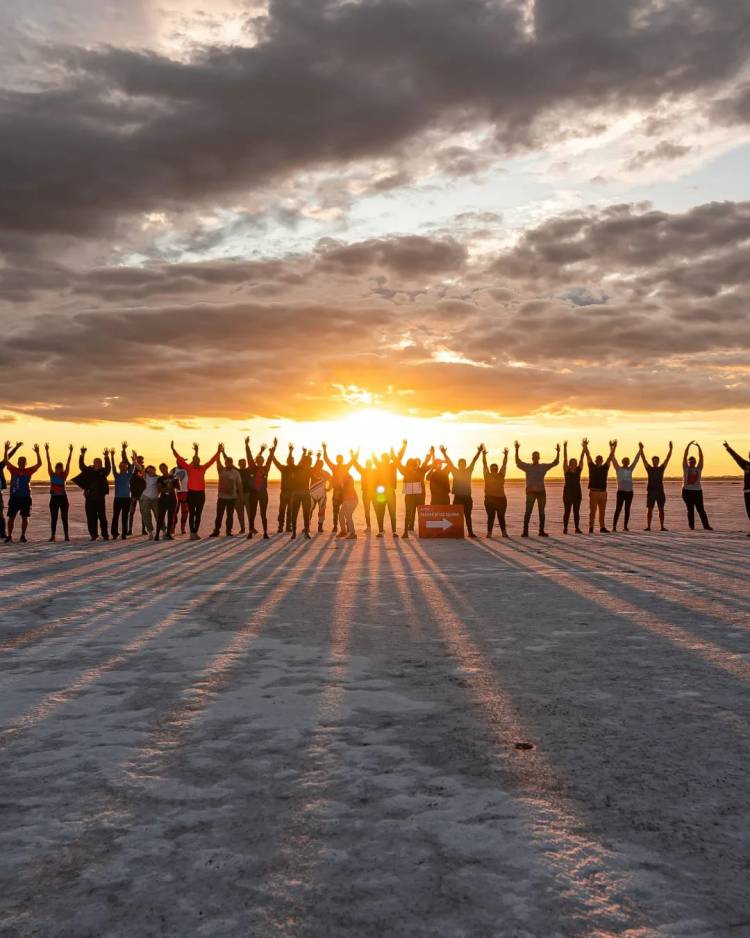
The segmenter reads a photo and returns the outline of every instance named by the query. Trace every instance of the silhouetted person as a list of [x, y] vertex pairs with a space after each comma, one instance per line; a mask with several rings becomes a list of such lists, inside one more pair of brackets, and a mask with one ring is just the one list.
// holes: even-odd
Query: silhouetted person
[[[129, 517], [131, 502], [131, 482], [136, 469], [135, 454], [134, 452], [132, 462], [128, 461], [124, 443], [117, 472], [113, 470], [114, 488], [114, 495], [111, 525], [111, 536], [115, 541], [119, 535], [119, 523], [122, 518], [122, 541], [127, 538], [129, 523]], [[114, 450], [111, 450], [112, 459], [114, 459]]]
[[648, 477], [647, 486], [647, 522], [646, 531], [650, 531], [653, 517], [653, 509], [657, 506], [661, 530], [666, 532], [665, 522], [665, 508], [666, 496], [664, 486], [664, 479], [665, 471], [672, 455], [673, 445], [670, 440], [667, 456], [662, 464], [659, 456], [654, 456], [649, 464], [645, 455], [643, 443], [639, 443], [639, 450]]
[[293, 539], [297, 537], [297, 522], [300, 509], [303, 515], [303, 535], [306, 539], [310, 539], [310, 524], [311, 508], [310, 485], [312, 470], [312, 458], [307, 449], [303, 449], [301, 458], [293, 469], [291, 477], [291, 524], [292, 528], [291, 535]]
[[374, 477], [375, 487], [373, 495], [376, 518], [378, 529], [377, 537], [384, 537], [384, 522], [386, 509], [388, 511], [393, 536], [398, 537], [396, 526], [397, 522], [396, 504], [397, 470], [406, 450], [406, 441], [404, 440], [398, 454], [383, 453], [379, 461], [373, 453], [373, 461], [375, 465], [375, 472]]
[[176, 452], [172, 441], [171, 448], [179, 468], [186, 470], [188, 474], [188, 499], [190, 540], [196, 540], [200, 538], [199, 531], [202, 514], [205, 503], [205, 473], [218, 459], [220, 452], [220, 447], [208, 462], [201, 464], [199, 454], [198, 444], [193, 444], [194, 453], [190, 464]]
[[584, 463], [585, 449], [582, 449], [580, 459], [568, 458], [567, 440], [563, 442], [563, 452], [564, 481], [563, 492], [563, 533], [568, 534], [570, 517], [572, 511], [575, 533], [582, 533], [580, 526], [580, 509], [582, 498], [581, 477]]
[[370, 510], [373, 503], [373, 497], [375, 486], [375, 479], [376, 471], [372, 459], [368, 459], [363, 467], [356, 459], [352, 464], [360, 475], [360, 484], [362, 495], [363, 508], [365, 519], [365, 527], [367, 531], [371, 531], [371, 517]]
[[[404, 465], [401, 457], [398, 462], [398, 468], [403, 477], [403, 487], [405, 506], [405, 517], [403, 538], [408, 539], [409, 531], [414, 531], [415, 520], [418, 506], [425, 504], [425, 475], [434, 458], [434, 446], [422, 462], [415, 458], [408, 459]], [[393, 459], [395, 454], [391, 453]]]
[[73, 448], [72, 443], [69, 447], [68, 457], [66, 463], [57, 462], [53, 469], [49, 454], [49, 444], [45, 443], [45, 453], [48, 473], [50, 481], [50, 500], [49, 504], [51, 527], [51, 535], [48, 542], [55, 542], [58, 520], [61, 519], [64, 535], [64, 540], [69, 543], [69, 502], [66, 490], [66, 481], [69, 475]]
[[[230, 538], [233, 534], [233, 527], [234, 513], [242, 494], [242, 480], [238, 471], [234, 465], [233, 458], [225, 455], [223, 444], [219, 445], [217, 502], [216, 513], [214, 528], [210, 537], [218, 537], [224, 517], [226, 512], [226, 521], [225, 534]], [[224, 459], [222, 464], [222, 455]]]
[[523, 537], [529, 537], [528, 530], [535, 502], [537, 506], [539, 521], [539, 536], [544, 537], [548, 536], [544, 529], [545, 523], [546, 490], [545, 485], [545, 477], [547, 472], [559, 464], [560, 458], [560, 444], [556, 445], [556, 459], [550, 463], [541, 463], [539, 451], [532, 452], [532, 463], [523, 462], [519, 457], [520, 445], [517, 440], [514, 444], [516, 466], [524, 472], [526, 477], [526, 507], [524, 517]]
[[249, 438], [246, 438], [245, 444], [246, 454], [248, 461], [248, 469], [252, 474], [250, 478], [249, 490], [248, 539], [251, 539], [256, 532], [255, 523], [257, 514], [259, 509], [263, 533], [263, 539], [268, 539], [268, 524], [267, 517], [268, 495], [268, 478], [270, 469], [274, 462], [278, 439], [274, 438], [272, 446], [267, 457], [264, 457], [265, 445], [262, 445], [257, 455], [254, 458], [249, 446]]
[[144, 476], [144, 489], [140, 499], [140, 506], [142, 518], [149, 539], [153, 539], [158, 518], [159, 485], [157, 471], [155, 465], [150, 464], [145, 467]]
[[321, 454], [317, 452], [316, 460], [311, 469], [310, 486], [311, 518], [317, 507], [317, 529], [320, 534], [324, 529], [324, 521], [327, 504], [327, 494], [329, 490], [331, 477], [325, 468]]
[[435, 458], [427, 474], [427, 481], [429, 485], [430, 497], [430, 505], [446, 506], [450, 504], [450, 492], [451, 484], [449, 471], [446, 463], [442, 460]]
[[[353, 518], [358, 502], [354, 480], [349, 472], [342, 478], [342, 495], [340, 511], [340, 525], [341, 529], [337, 537], [341, 538], [356, 539], [357, 536]], [[352, 453], [352, 462], [356, 464], [356, 458], [357, 454]]]
[[332, 509], [333, 532], [337, 533], [340, 507], [343, 497], [343, 490], [345, 477], [347, 476], [352, 465], [352, 460], [346, 463], [344, 462], [343, 455], [337, 455], [335, 461], [331, 461], [327, 452], [327, 445], [324, 441], [322, 444], [323, 458], [331, 473]]
[[172, 540], [177, 508], [177, 491], [179, 482], [174, 473], [170, 471], [166, 463], [161, 463], [159, 467], [158, 485], [158, 511], [156, 528], [154, 540], [159, 541], [162, 534], [165, 540]]
[[175, 466], [171, 471], [178, 483], [177, 498], [177, 510], [175, 513], [175, 522], [171, 533], [175, 536], [176, 530], [176, 525], [178, 514], [180, 523], [180, 534], [185, 535], [189, 516], [188, 491], [188, 474], [186, 469]]
[[[687, 509], [688, 523], [691, 530], [695, 529], [695, 511], [699, 516], [704, 530], [712, 530], [704, 506], [702, 486], [702, 475], [704, 460], [702, 448], [696, 441], [691, 441], [685, 448], [682, 465], [683, 477], [682, 497]], [[694, 445], [698, 452], [698, 458], [689, 455], [690, 448]]]
[[508, 537], [506, 526], [507, 499], [504, 489], [509, 449], [504, 448], [504, 455], [502, 464], [493, 463], [488, 466], [486, 455], [487, 451], [483, 445], [482, 452], [484, 487], [484, 501], [487, 518], [487, 538], [491, 538], [496, 517], [503, 537]]
[[96, 541], [100, 532], [103, 540], [109, 540], [106, 512], [106, 497], [109, 492], [108, 476], [111, 470], [111, 464], [109, 451], [105, 449], [103, 453], [104, 461], [98, 457], [94, 459], [91, 466], [86, 465], [84, 458], [87, 451], [86, 447], [82, 447], [79, 458], [79, 466], [80, 474], [73, 481], [83, 489], [84, 495], [87, 525], [91, 541]]
[[11, 478], [8, 508], [8, 523], [5, 541], [11, 543], [16, 516], [21, 515], [21, 542], [27, 542], [26, 533], [32, 506], [32, 500], [30, 483], [33, 476], [39, 469], [42, 464], [38, 443], [33, 448], [38, 460], [34, 466], [28, 466], [26, 458], [22, 456], [18, 458], [17, 465], [12, 464], [8, 459], [4, 460]]
[[291, 517], [291, 500], [293, 475], [295, 467], [293, 452], [294, 446], [290, 442], [286, 464], [281, 464], [274, 456], [273, 463], [280, 473], [280, 488], [278, 518], [278, 534], [283, 531], [291, 532], [292, 528]]
[[605, 516], [607, 500], [607, 488], [609, 467], [611, 463], [616, 441], [609, 441], [610, 452], [605, 461], [604, 456], [598, 455], [592, 460], [588, 447], [588, 439], [583, 439], [583, 450], [588, 464], [589, 514], [589, 533], [593, 533], [597, 513], [599, 517], [599, 527], [600, 533], [609, 533], [605, 523]]
[[254, 472], [254, 461], [247, 456], [249, 449], [249, 437], [245, 437], [245, 444], [246, 457], [238, 460], [237, 470], [241, 478], [242, 490], [236, 509], [239, 525], [239, 534], [246, 534], [246, 520], [247, 522], [247, 532], [251, 535], [256, 532], [250, 522], [250, 496], [251, 482]]
[[22, 445], [19, 441], [11, 448], [11, 441], [6, 441], [4, 445], [3, 457], [0, 461], [0, 538], [5, 539], [6, 535], [5, 507], [3, 500], [3, 493], [6, 488], [6, 481], [4, 471], [8, 462]]
[[617, 460], [615, 450], [612, 451], [612, 461], [616, 471], [617, 483], [616, 505], [613, 520], [613, 531], [616, 531], [619, 518], [624, 508], [624, 519], [623, 530], [627, 532], [629, 528], [629, 523], [632, 501], [634, 496], [633, 485], [633, 473], [642, 455], [640, 449], [632, 461], [625, 456], [619, 464]]
[[453, 485], [453, 504], [462, 506], [469, 538], [477, 537], [473, 531], [472, 519], [473, 501], [471, 485], [473, 470], [484, 448], [484, 444], [480, 444], [471, 462], [467, 464], [466, 459], [461, 458], [456, 466], [451, 460], [444, 445], [440, 448], [452, 475]]
[[[127, 531], [127, 535], [133, 536], [133, 526], [136, 510], [139, 510], [141, 517], [141, 537], [146, 534], [145, 518], [141, 509], [141, 503], [140, 501], [145, 489], [145, 470], [144, 457], [140, 456], [135, 456], [134, 472], [130, 481], [130, 508], [128, 518]], [[127, 449], [126, 441], [123, 445], [123, 449]]]
[[744, 503], [748, 519], [750, 519], [750, 458], [746, 459], [742, 457], [731, 447], [726, 440], [723, 444], [727, 451], [744, 473], [743, 486]]

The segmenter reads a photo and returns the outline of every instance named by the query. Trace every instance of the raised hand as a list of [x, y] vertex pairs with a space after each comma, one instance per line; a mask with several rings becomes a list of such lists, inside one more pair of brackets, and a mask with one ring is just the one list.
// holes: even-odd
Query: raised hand
[[[509, 449], [506, 446], [503, 450], [503, 453], [506, 457], [509, 453]], [[486, 454], [486, 449], [485, 452]]]
[[559, 443], [557, 443], [556, 446], [556, 450], [558, 454], [559, 454], [561, 447]]
[[278, 441], [276, 437], [274, 437], [273, 440], [273, 448], [275, 449], [277, 447]]
[[447, 449], [446, 445], [442, 444], [439, 446], [441, 452], [445, 455], [446, 451], [447, 453]]
[[87, 448], [84, 446], [82, 446], [80, 451], [82, 455], [86, 453], [87, 452]]
[[584, 447], [588, 447], [589, 439], [585, 437], [582, 440], [582, 446]]
[[127, 450], [127, 441], [123, 441], [121, 445], [122, 449]]
[[259, 452], [262, 454], [267, 448], [266, 444], [261, 444]]
[[37, 442], [33, 446], [33, 450], [38, 454], [39, 454], [40, 448]]
[[250, 436], [248, 435], [246, 435], [245, 439], [244, 437], [244, 442], [246, 446], [249, 445], [250, 440]]
[[72, 453], [74, 448], [72, 443], [70, 444], [69, 445], [69, 452]]
[[520, 443], [517, 440], [515, 441], [514, 442], [514, 446], [517, 451], [520, 447]]
[[47, 442], [45, 442], [44, 447], [45, 451], [48, 452], [49, 452], [49, 443]]

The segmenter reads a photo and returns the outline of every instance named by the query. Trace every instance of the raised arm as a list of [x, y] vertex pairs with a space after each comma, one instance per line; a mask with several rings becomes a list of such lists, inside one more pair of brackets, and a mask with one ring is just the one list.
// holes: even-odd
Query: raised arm
[[219, 460], [220, 454], [224, 453], [223, 452], [223, 444], [219, 444], [216, 452], [201, 468], [205, 471], [209, 468], [215, 463], [218, 463], [220, 466]]
[[523, 471], [526, 471], [529, 465], [519, 458], [520, 445], [517, 440], [514, 442], [515, 454], [515, 465]]
[[404, 439], [402, 442], [402, 446], [396, 455], [396, 462], [401, 463], [406, 452], [407, 446], [407, 440]]
[[480, 455], [483, 455], [484, 449], [484, 445], [482, 442], [479, 446], [472, 461], [469, 464], [468, 468], [470, 473], [472, 472], [478, 460]]
[[631, 472], [634, 471], [638, 463], [641, 459], [643, 454], [640, 449], [639, 449], [635, 456], [632, 460], [630, 466]]
[[617, 464], [615, 453], [617, 446], [617, 440], [616, 439], [609, 441], [610, 451], [606, 463], [613, 463], [616, 469], [620, 467]]
[[44, 447], [48, 474], [51, 478], [53, 474], [53, 470], [50, 458], [49, 449], [49, 444], [45, 443]]
[[483, 474], [486, 476], [488, 473], [488, 464], [486, 454], [486, 449], [483, 448], [481, 453], [482, 457]]
[[110, 452], [105, 448], [103, 453], [104, 459], [104, 466], [105, 476], [109, 475], [113, 467], [113, 458], [114, 450], [112, 450], [112, 460], [110, 460]]
[[441, 445], [440, 450], [451, 473], [455, 473], [456, 469], [448, 453], [447, 446]]
[[702, 448], [696, 440], [695, 444], [698, 451], [699, 456], [698, 461], [698, 469], [702, 472], [704, 464], [704, 458]]
[[435, 451], [434, 446], [430, 448], [421, 464], [421, 469], [426, 470], [434, 461]]
[[556, 446], [556, 456], [554, 460], [547, 466], [548, 470], [553, 468], [557, 466], [560, 462], [560, 451], [561, 449], [559, 443]]
[[324, 461], [328, 467], [332, 472], [335, 471], [336, 467], [334, 463], [330, 459], [328, 455], [326, 442], [322, 442], [322, 449]]
[[[509, 452], [507, 447], [503, 451], [503, 460], [500, 468], [500, 472], [504, 477], [506, 474]], [[484, 449], [484, 453], [486, 454], [486, 449]]]
[[568, 456], [568, 445], [566, 439], [563, 444], [563, 459], [564, 469], [567, 470], [569, 461]]
[[88, 468], [84, 462], [84, 458], [86, 451], [86, 447], [81, 447], [79, 458], [79, 463], [78, 463], [80, 471], [84, 471]]
[[245, 450], [245, 454], [249, 465], [253, 463], [254, 459], [250, 447], [250, 437], [246, 436], [244, 440]]
[[34, 444], [33, 448], [35, 452], [37, 457], [37, 461], [35, 465], [29, 468], [29, 473], [32, 474], [38, 471], [38, 470], [42, 465], [42, 460], [40, 452], [39, 444]]
[[588, 438], [584, 438], [582, 441], [582, 463], [585, 457], [587, 464], [590, 468], [593, 462], [591, 458], [590, 453], [588, 446]]
[[688, 456], [690, 448], [694, 441], [690, 441], [686, 446], [683, 455], [682, 464], [683, 470], [686, 470], [688, 466]]
[[741, 456], [731, 447], [727, 441], [724, 441], [723, 445], [732, 458], [743, 471], [750, 469], [750, 462]]
[[[274, 438], [269, 454], [266, 460], [265, 466], [266, 470], [269, 470], [272, 464], [276, 464], [275, 461], [275, 454], [276, 448], [278, 443], [277, 438]], [[249, 455], [248, 457], [249, 461], [250, 459]]]
[[672, 441], [670, 441], [667, 455], [663, 463], [663, 469], [665, 470], [671, 459], [673, 451], [673, 445]]

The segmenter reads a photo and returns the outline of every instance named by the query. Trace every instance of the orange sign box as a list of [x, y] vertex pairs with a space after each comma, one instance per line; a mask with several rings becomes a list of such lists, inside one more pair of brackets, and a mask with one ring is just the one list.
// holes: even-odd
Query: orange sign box
[[418, 532], [420, 538], [464, 538], [464, 510], [462, 505], [431, 505], [417, 507], [418, 522]]

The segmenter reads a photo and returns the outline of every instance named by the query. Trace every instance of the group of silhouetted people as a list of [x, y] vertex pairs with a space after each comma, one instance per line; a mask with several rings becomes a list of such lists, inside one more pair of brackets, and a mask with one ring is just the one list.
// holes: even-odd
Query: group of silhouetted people
[[[188, 534], [191, 540], [198, 540], [206, 497], [206, 473], [215, 463], [218, 471], [216, 516], [210, 537], [233, 534], [236, 518], [240, 535], [269, 537], [268, 508], [269, 473], [274, 466], [280, 474], [277, 532], [310, 538], [312, 524], [322, 533], [330, 494], [333, 533], [342, 538], [357, 538], [354, 516], [360, 502], [353, 472], [357, 472], [366, 529], [383, 538], [387, 516], [393, 536], [397, 537], [397, 491], [400, 476], [404, 503], [404, 523], [401, 537], [408, 539], [414, 531], [419, 507], [428, 504], [462, 506], [468, 536], [474, 538], [472, 475], [481, 456], [487, 537], [492, 537], [496, 524], [502, 536], [508, 538], [505, 484], [509, 450], [505, 448], [502, 461], [488, 464], [486, 447], [480, 443], [472, 459], [452, 459], [443, 445], [438, 456], [433, 446], [423, 458], [406, 458], [407, 443], [360, 463], [359, 450], [330, 458], [325, 442], [317, 454], [305, 448], [297, 460], [291, 443], [285, 461], [277, 459], [277, 440], [253, 453], [246, 436], [243, 457], [235, 464], [221, 443], [209, 460], [202, 461], [196, 443], [189, 461], [171, 445], [172, 464], [146, 465], [143, 457], [123, 443], [118, 463], [112, 448], [87, 463], [85, 446], [81, 448], [76, 477], [70, 478], [73, 445], [69, 447], [66, 462], [51, 462], [48, 444], [44, 448], [49, 483], [50, 541], [56, 541], [59, 526], [65, 541], [70, 541], [68, 482], [83, 490], [87, 526], [91, 541], [129, 538], [139, 515], [140, 533], [156, 541]], [[661, 531], [665, 531], [665, 473], [674, 449], [670, 441], [666, 458], [647, 458], [641, 442], [634, 457], [617, 457], [617, 440], [611, 440], [607, 454], [592, 456], [585, 438], [579, 458], [569, 458], [567, 441], [563, 446], [563, 532], [581, 534], [582, 474], [586, 468], [589, 503], [588, 532], [606, 532], [629, 529], [634, 491], [632, 475], [641, 461], [646, 474], [646, 530], [651, 531], [655, 509]], [[10, 543], [20, 517], [20, 541], [25, 542], [32, 504], [32, 478], [43, 466], [39, 445], [33, 447], [37, 462], [31, 465], [23, 455], [12, 461], [23, 444], [6, 442], [0, 468], [0, 538]], [[526, 537], [536, 507], [539, 536], [546, 537], [546, 475], [561, 462], [559, 443], [554, 461], [544, 463], [536, 450], [528, 462], [520, 458], [520, 443], [515, 443], [515, 465], [526, 475], [526, 499], [522, 536]], [[704, 530], [712, 530], [703, 501], [702, 478], [704, 463], [702, 447], [694, 440], [685, 447], [682, 464], [682, 493], [690, 528], [695, 529], [696, 513]], [[745, 508], [750, 519], [750, 458], [744, 459], [725, 442], [724, 446], [743, 471]], [[611, 529], [605, 524], [610, 470], [614, 473], [617, 489]], [[6, 470], [10, 478], [6, 521], [3, 497]], [[106, 514], [111, 481], [114, 492], [110, 521]]]

